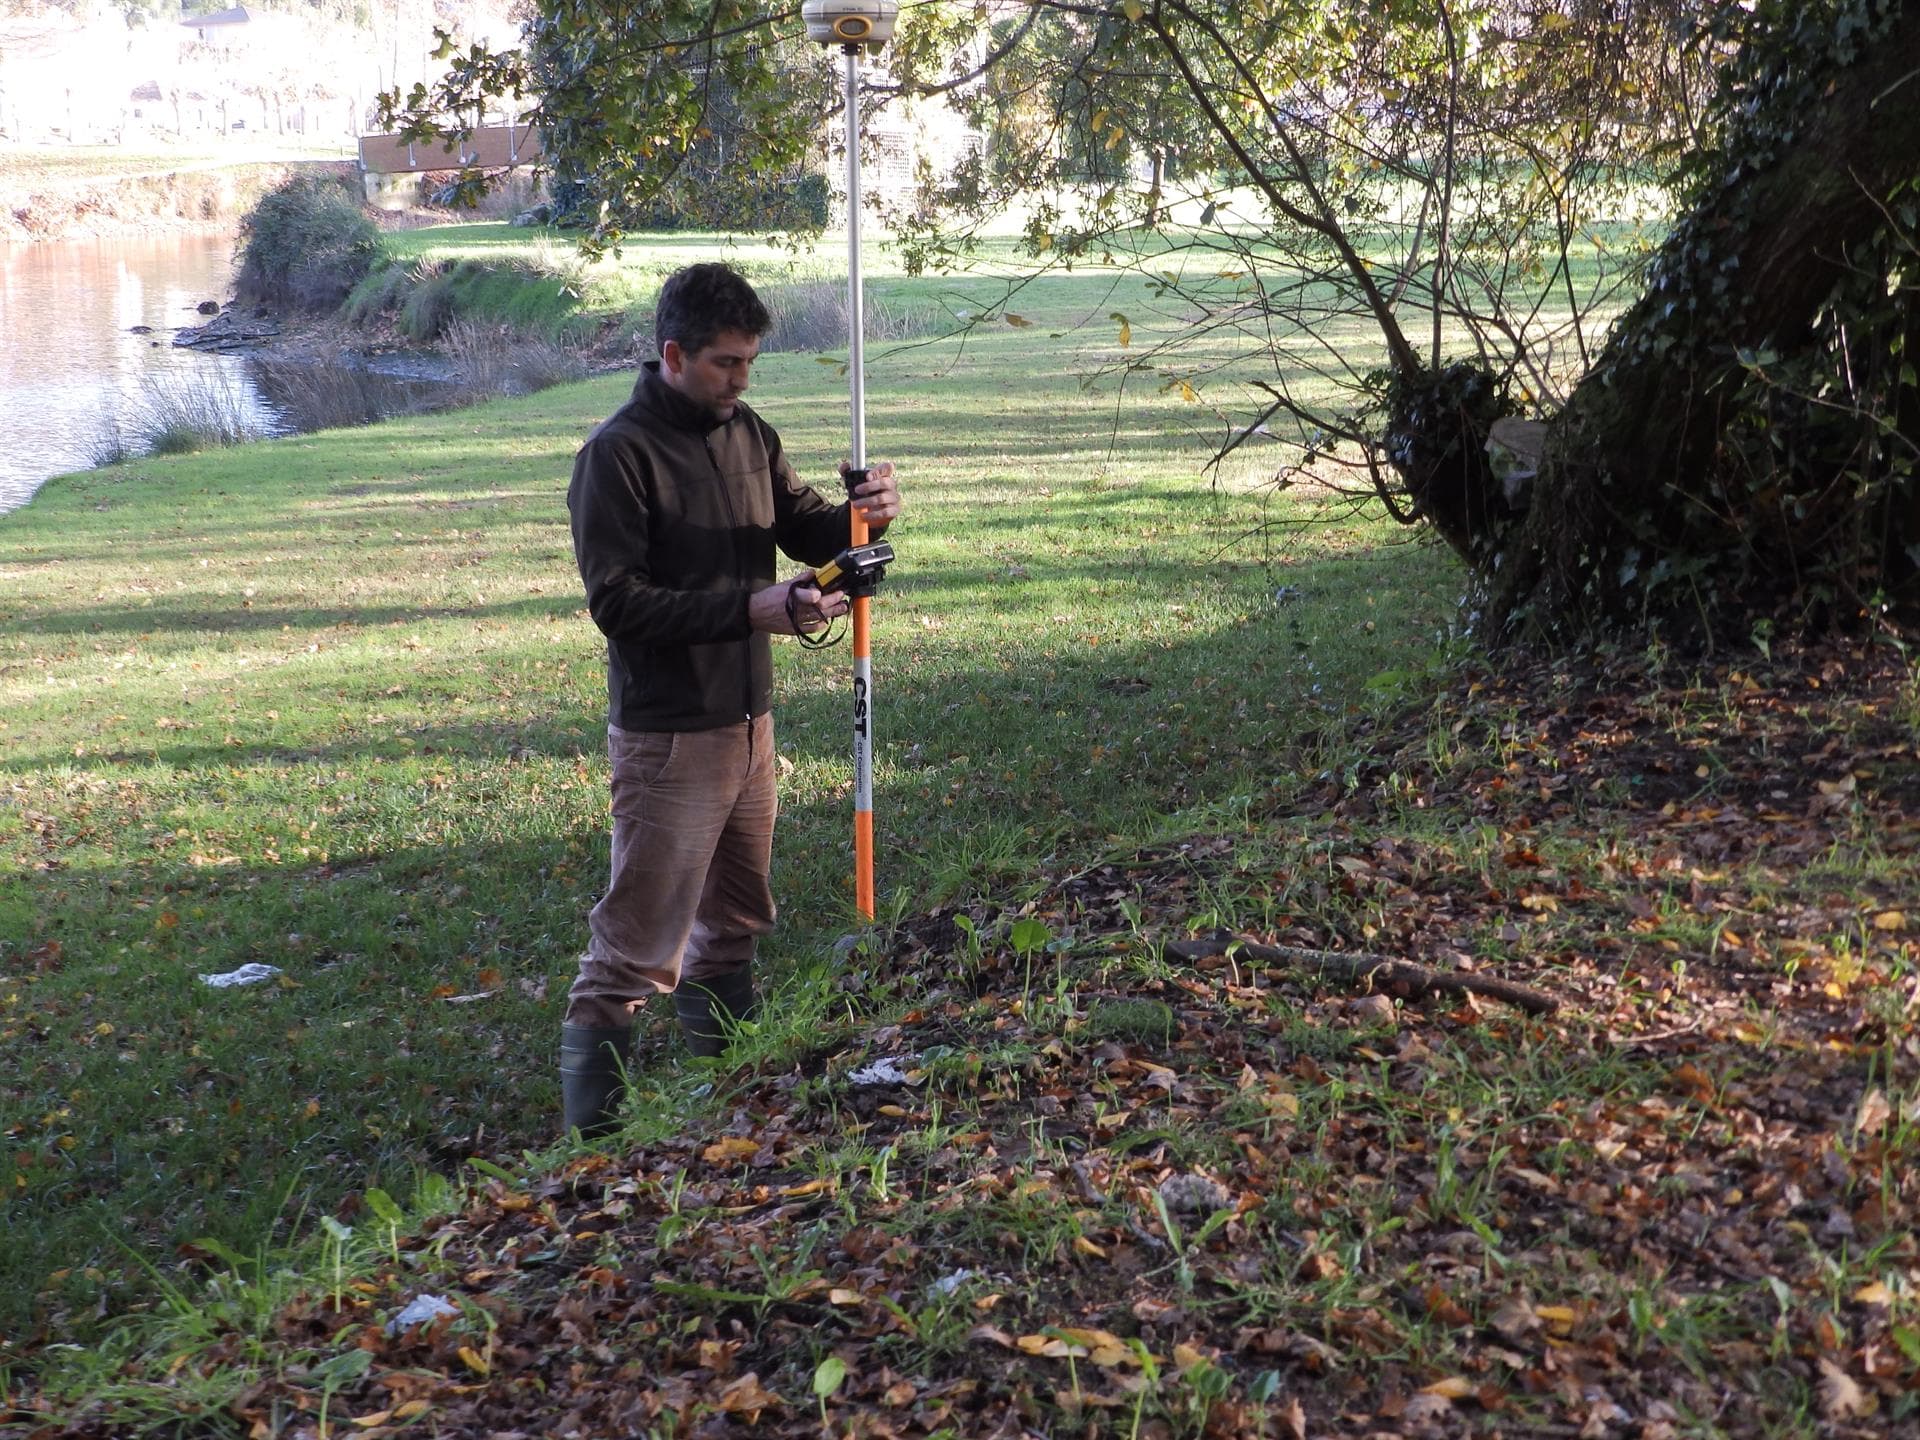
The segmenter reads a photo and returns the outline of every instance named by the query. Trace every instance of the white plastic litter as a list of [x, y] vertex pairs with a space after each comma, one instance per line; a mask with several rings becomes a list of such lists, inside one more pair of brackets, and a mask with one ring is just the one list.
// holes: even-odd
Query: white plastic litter
[[915, 1083], [909, 1076], [907, 1068], [918, 1056], [885, 1057], [851, 1072], [848, 1078], [853, 1086], [903, 1085]]
[[948, 1275], [936, 1279], [930, 1283], [929, 1288], [933, 1293], [942, 1296], [949, 1296], [956, 1292], [965, 1282], [977, 1276], [980, 1272], [972, 1269], [962, 1268]]
[[231, 971], [218, 974], [201, 974], [199, 979], [211, 988], [226, 988], [259, 984], [270, 980], [282, 973], [279, 967], [257, 962], [251, 962]]
[[397, 1335], [412, 1326], [459, 1313], [458, 1308], [442, 1297], [429, 1294], [423, 1294], [416, 1297], [386, 1323], [385, 1329], [388, 1336]]

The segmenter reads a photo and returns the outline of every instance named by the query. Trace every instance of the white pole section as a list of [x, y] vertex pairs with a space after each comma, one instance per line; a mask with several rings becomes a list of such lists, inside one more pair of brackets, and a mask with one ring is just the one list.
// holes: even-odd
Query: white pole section
[[858, 471], [866, 467], [863, 354], [864, 348], [864, 314], [861, 245], [862, 188], [859, 101], [859, 47], [850, 45], [845, 48], [845, 94], [847, 166], [849, 365], [851, 396], [851, 466]]

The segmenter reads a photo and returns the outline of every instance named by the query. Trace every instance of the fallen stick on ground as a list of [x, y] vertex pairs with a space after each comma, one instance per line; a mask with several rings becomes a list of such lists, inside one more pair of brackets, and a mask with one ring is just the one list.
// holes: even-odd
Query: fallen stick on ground
[[1512, 981], [1437, 969], [1417, 963], [1374, 954], [1337, 952], [1292, 946], [1263, 944], [1232, 935], [1189, 940], [1170, 940], [1164, 945], [1165, 954], [1188, 961], [1226, 954], [1229, 950], [1252, 961], [1307, 971], [1332, 980], [1364, 983], [1372, 989], [1394, 988], [1405, 998], [1419, 998], [1436, 991], [1469, 993], [1502, 1001], [1535, 1015], [1556, 1012], [1560, 999], [1544, 991]]

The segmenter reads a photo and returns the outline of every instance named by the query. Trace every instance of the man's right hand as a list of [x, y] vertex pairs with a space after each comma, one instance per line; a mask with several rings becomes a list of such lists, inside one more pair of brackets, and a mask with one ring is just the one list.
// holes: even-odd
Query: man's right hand
[[755, 630], [772, 634], [814, 633], [822, 629], [833, 619], [845, 614], [849, 605], [848, 596], [838, 591], [821, 594], [812, 571], [808, 571], [789, 580], [755, 592], [749, 602], [749, 621]]

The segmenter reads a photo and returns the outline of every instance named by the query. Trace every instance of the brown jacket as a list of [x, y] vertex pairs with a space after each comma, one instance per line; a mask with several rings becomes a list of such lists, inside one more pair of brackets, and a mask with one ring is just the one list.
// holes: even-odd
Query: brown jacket
[[738, 723], [771, 709], [770, 637], [750, 629], [748, 597], [775, 581], [775, 546], [804, 565], [822, 565], [848, 544], [848, 506], [830, 504], [796, 477], [774, 429], [742, 403], [724, 423], [665, 384], [656, 362], [647, 362], [628, 403], [595, 430], [576, 456], [568, 498], [575, 553], [592, 617], [608, 641], [609, 721], [623, 730], [687, 731]]

